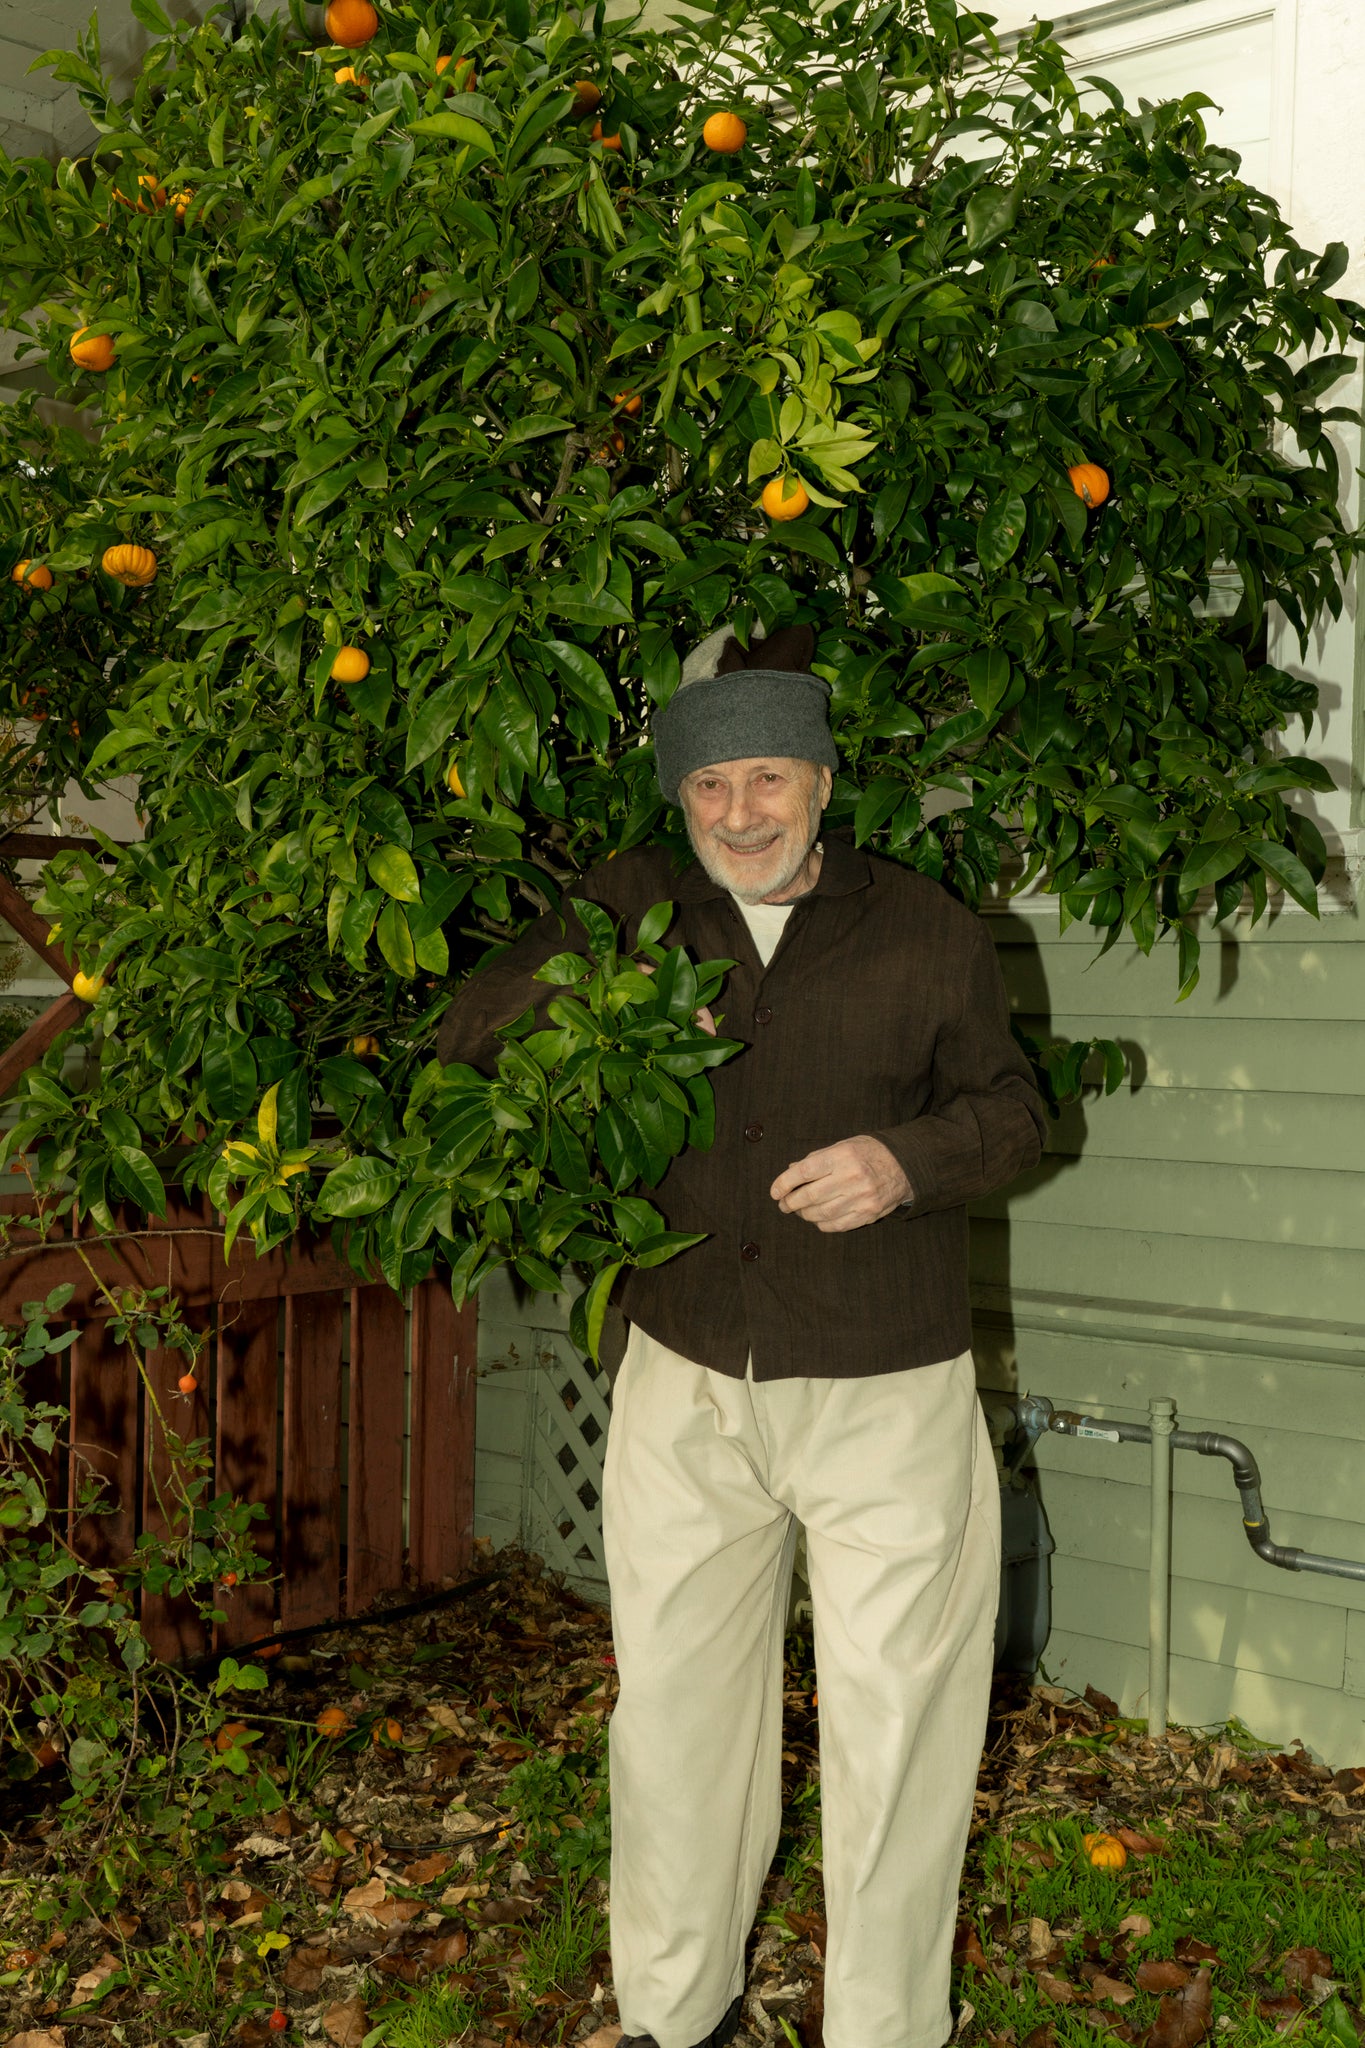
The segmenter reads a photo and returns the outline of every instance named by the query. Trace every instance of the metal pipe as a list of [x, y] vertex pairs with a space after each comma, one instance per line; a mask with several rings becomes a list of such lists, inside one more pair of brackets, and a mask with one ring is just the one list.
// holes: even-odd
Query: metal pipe
[[[1271, 1538], [1268, 1515], [1261, 1500], [1259, 1467], [1253, 1454], [1243, 1442], [1219, 1431], [1192, 1432], [1174, 1429], [1169, 1440], [1173, 1450], [1191, 1450], [1202, 1456], [1227, 1459], [1242, 1503], [1244, 1529], [1251, 1547], [1265, 1562], [1286, 1570], [1303, 1571], [1365, 1582], [1365, 1562], [1308, 1552], [1297, 1547], [1275, 1543]], [[1032, 1442], [1045, 1433], [1115, 1442], [1151, 1443], [1153, 1430], [1147, 1425], [1095, 1418], [1075, 1411], [1055, 1410], [1046, 1396], [1029, 1395], [1013, 1404], [1021, 1428]]]
[[1167, 1396], [1149, 1399], [1151, 1458], [1149, 1600], [1148, 1735], [1162, 1741], [1166, 1740], [1169, 1687], [1172, 1440], [1175, 1424], [1175, 1402]]

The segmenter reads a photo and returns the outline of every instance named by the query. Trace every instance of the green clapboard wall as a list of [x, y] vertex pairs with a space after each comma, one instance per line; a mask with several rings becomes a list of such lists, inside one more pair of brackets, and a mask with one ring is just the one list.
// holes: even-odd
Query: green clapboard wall
[[[1357, 916], [1283, 912], [1264, 926], [1206, 935], [1203, 978], [1193, 997], [1176, 1006], [1172, 960], [1121, 945], [1101, 959], [1087, 930], [1058, 936], [1054, 909], [991, 918], [1018, 1021], [1068, 1036], [1113, 1035], [1129, 1048], [1133, 1076], [1121, 1094], [1070, 1108], [1056, 1125], [1042, 1166], [975, 1212], [973, 1250], [978, 1372], [982, 1387], [1038, 1391], [1060, 1405], [1143, 1421], [1151, 1395], [1173, 1396], [1184, 1428], [1219, 1428], [1247, 1441], [1259, 1460], [1275, 1539], [1323, 1553], [1365, 1559], [1365, 1040], [1365, 949]], [[1190, 1723], [1221, 1723], [1234, 1715], [1258, 1734], [1285, 1744], [1297, 1736], [1337, 1766], [1365, 1760], [1365, 1585], [1266, 1566], [1247, 1545], [1227, 1464], [1181, 1452], [1175, 1459], [1171, 1716]], [[1134, 1713], [1146, 1710], [1148, 1455], [1143, 1447], [1047, 1438], [1036, 1455], [1054, 1538], [1054, 1627], [1044, 1666], [1061, 1683], [1098, 1685]]]

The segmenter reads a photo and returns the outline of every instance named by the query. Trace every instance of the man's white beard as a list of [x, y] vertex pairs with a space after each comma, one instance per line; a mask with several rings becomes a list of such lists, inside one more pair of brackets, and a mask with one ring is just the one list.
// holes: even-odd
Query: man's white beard
[[684, 806], [684, 816], [693, 849], [709, 878], [744, 903], [756, 904], [773, 895], [780, 895], [799, 875], [818, 836], [823, 813], [819, 775], [812, 778], [806, 836], [795, 835], [789, 842], [779, 866], [763, 880], [733, 871], [725, 860], [726, 843], [710, 838], [700, 844], [693, 828], [690, 812]]

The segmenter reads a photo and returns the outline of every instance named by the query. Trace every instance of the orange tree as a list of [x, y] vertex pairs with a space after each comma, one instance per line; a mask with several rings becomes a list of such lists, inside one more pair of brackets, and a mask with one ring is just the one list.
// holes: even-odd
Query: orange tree
[[797, 618], [814, 624], [843, 761], [832, 808], [859, 839], [976, 900], [1008, 860], [1106, 940], [1177, 935], [1181, 990], [1196, 977], [1195, 900], [1212, 885], [1220, 918], [1278, 886], [1311, 909], [1324, 850], [1291, 798], [1327, 778], [1280, 739], [1315, 693], [1265, 657], [1268, 606], [1306, 632], [1339, 598], [1356, 537], [1340, 521], [1330, 395], [1364, 316], [1331, 293], [1346, 252], [1309, 253], [1201, 125], [1201, 96], [1129, 113], [1112, 91], [1084, 111], [1043, 30], [1003, 52], [984, 21], [943, 0], [735, 1], [658, 32], [533, 0], [418, 0], [332, 19], [346, 46], [312, 47], [299, 18], [172, 26], [150, 0], [133, 4], [157, 36], [129, 100], [111, 95], [93, 34], [54, 71], [79, 87], [100, 139], [80, 163], [5, 165], [0, 247], [7, 321], [31, 332], [62, 392], [99, 408], [101, 443], [11, 481], [8, 557], [51, 564], [50, 592], [4, 579], [7, 687], [109, 684], [94, 724], [54, 702], [82, 776], [137, 775], [147, 838], [104, 863], [68, 856], [49, 867], [46, 904], [101, 991], [87, 1028], [102, 1040], [97, 1081], [73, 1095], [54, 1055], [25, 1083], [16, 1138], [98, 1221], [120, 1195], [157, 1205], [163, 1153], [266, 1243], [319, 1216], [398, 1281], [448, 1258], [463, 1289], [509, 1258], [533, 1285], [552, 1285], [570, 1258], [598, 1273], [595, 1316], [619, 1262], [673, 1252], [637, 1187], [707, 1127], [706, 1051], [689, 1025], [695, 968], [658, 948], [651, 986], [596, 921], [544, 1032], [512, 1037], [496, 1080], [431, 1064], [431, 1036], [453, 984], [597, 858], [678, 825], [661, 810], [644, 730], [690, 643], [728, 617], [742, 636]]

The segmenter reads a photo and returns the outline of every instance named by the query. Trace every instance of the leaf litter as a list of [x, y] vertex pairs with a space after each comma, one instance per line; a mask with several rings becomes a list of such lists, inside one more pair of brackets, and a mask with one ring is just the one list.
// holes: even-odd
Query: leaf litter
[[[53, 1785], [44, 1808], [12, 1803], [0, 1821], [0, 2041], [7, 2048], [90, 2048], [96, 2042], [251, 2048], [306, 2038], [350, 2048], [422, 2001], [430, 2039], [466, 2040], [469, 2048], [614, 2048], [620, 2032], [608, 1951], [603, 1749], [616, 1683], [608, 1611], [581, 1599], [535, 1557], [511, 1548], [498, 1553], [499, 1577], [440, 1612], [323, 1635], [265, 1666], [271, 1681], [253, 1719], [286, 1805], [190, 1857], [152, 1849], [108, 1917], [80, 1911], [80, 1844], [57, 1828]], [[1099, 1692], [1000, 1681], [976, 1795], [955, 1957], [957, 2042], [968, 2048], [1070, 2048], [1108, 2038], [1155, 2048], [1296, 2040], [1362, 2048], [1365, 1969], [1365, 1768], [1331, 1773], [1300, 1748], [1278, 1753], [1234, 1725], [1210, 1735], [1176, 1729], [1159, 1745]], [[789, 1635], [784, 1686], [784, 1830], [751, 1933], [739, 2048], [823, 2048], [825, 1922], [819, 1865], [818, 1716], [810, 1623]], [[1128, 1852], [1122, 1871], [1094, 1871], [1080, 1845], [1088, 1831], [1111, 1834]], [[325, 1707], [342, 1708], [350, 1732], [334, 1742], [299, 1741]]]

